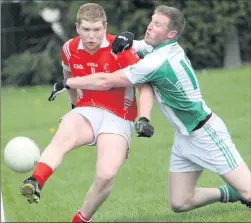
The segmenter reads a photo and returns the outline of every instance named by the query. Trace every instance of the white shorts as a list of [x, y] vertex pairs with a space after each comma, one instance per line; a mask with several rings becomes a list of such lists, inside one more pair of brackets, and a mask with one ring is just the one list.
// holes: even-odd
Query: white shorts
[[192, 132], [190, 136], [186, 136], [176, 132], [175, 135], [174, 143], [171, 154], [170, 168], [169, 171], [172, 172], [186, 172], [201, 171], [205, 168], [221, 175], [227, 173], [238, 166], [243, 160], [240, 155], [231, 139], [231, 137], [223, 121], [217, 116], [214, 114], [205, 125], [201, 128], [193, 132]]
[[95, 136], [94, 141], [90, 144], [88, 145], [95, 145], [98, 135], [102, 133], [110, 133], [119, 135], [123, 136], [126, 140], [128, 144], [128, 148], [130, 148], [131, 138], [132, 135], [134, 130], [134, 123], [130, 121], [126, 120], [123, 119], [107, 110], [97, 107], [79, 107], [74, 109], [73, 108], [72, 112], [76, 112], [81, 115], [88, 119], [93, 129], [94, 135]]

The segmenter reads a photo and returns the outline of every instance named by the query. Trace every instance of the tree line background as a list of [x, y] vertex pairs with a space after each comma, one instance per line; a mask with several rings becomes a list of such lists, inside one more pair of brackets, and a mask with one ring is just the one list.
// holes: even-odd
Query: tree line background
[[[219, 68], [223, 67], [229, 69], [241, 66], [244, 62], [251, 62], [251, 1], [247, 0], [114, 0], [78, 1], [74, 0], [56, 1], [44, 1], [40, 0], [26, 1], [19, 1], [1, 0], [1, 45], [2, 85], [17, 85], [21, 86], [26, 85], [35, 85], [50, 84], [62, 77], [61, 56], [61, 48], [65, 41], [77, 35], [75, 28], [76, 14], [79, 7], [83, 4], [89, 2], [94, 2], [103, 6], [107, 14], [108, 20], [108, 32], [114, 35], [127, 30], [135, 33], [135, 39], [142, 39], [154, 9], [158, 5], [163, 4], [176, 7], [184, 11], [186, 19], [186, 26], [183, 34], [178, 41], [184, 49], [191, 61], [195, 69]], [[54, 20], [44, 16], [43, 12], [49, 12], [50, 17], [55, 17], [54, 14], [58, 14]]]

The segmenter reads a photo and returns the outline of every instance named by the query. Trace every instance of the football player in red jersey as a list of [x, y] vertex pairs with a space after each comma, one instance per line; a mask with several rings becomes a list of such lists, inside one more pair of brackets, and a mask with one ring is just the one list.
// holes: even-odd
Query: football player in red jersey
[[[97, 91], [87, 90], [82, 91], [83, 96], [79, 99], [78, 94], [76, 89], [70, 89], [69, 92], [73, 109], [64, 116], [54, 137], [42, 154], [40, 160], [36, 166], [31, 177], [25, 180], [21, 188], [21, 193], [27, 198], [29, 203], [38, 203], [40, 199], [40, 193], [45, 183], [55, 170], [62, 162], [66, 154], [76, 148], [83, 145], [97, 145], [97, 157], [95, 177], [94, 181], [87, 194], [83, 205], [73, 218], [72, 222], [90, 222], [94, 214], [110, 194], [115, 177], [124, 162], [130, 147], [131, 136], [134, 128], [133, 123], [137, 115], [137, 107], [134, 87]], [[98, 72], [105, 72], [109, 73], [128, 66], [137, 62], [139, 58], [133, 49], [129, 49], [118, 55], [114, 55], [111, 50], [111, 44], [116, 37], [106, 33], [107, 27], [107, 21], [105, 11], [100, 5], [92, 3], [88, 3], [81, 6], [77, 14], [77, 18], [76, 29], [79, 35], [78, 37], [68, 40], [64, 45], [62, 49], [62, 62], [64, 78], [84, 76]], [[145, 122], [148, 124], [150, 131], [140, 136], [149, 137], [153, 135], [153, 129], [149, 122], [152, 105], [152, 90], [150, 86], [142, 85], [140, 95], [141, 100], [140, 107], [140, 114], [145, 117]], [[53, 100], [55, 95], [48, 99]], [[54, 85], [55, 91], [58, 86]], [[71, 193], [73, 188], [68, 189]]]

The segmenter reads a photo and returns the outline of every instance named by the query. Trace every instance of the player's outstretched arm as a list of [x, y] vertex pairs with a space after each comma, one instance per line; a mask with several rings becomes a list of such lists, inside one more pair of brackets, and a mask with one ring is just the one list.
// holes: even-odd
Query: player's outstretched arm
[[124, 68], [116, 71], [112, 73], [102, 73], [102, 72], [91, 75], [80, 77], [71, 78], [67, 79], [66, 84], [69, 88], [75, 88], [73, 89], [80, 88], [78, 89], [97, 90], [108, 90], [112, 88], [121, 87], [125, 87], [132, 86], [132, 83], [129, 81], [124, 72]]
[[77, 77], [65, 79], [60, 79], [54, 84], [52, 93], [48, 100], [53, 100], [56, 96], [61, 94], [66, 91], [72, 89], [76, 89], [97, 90], [108, 90], [112, 88], [119, 87], [123, 87], [132, 86], [132, 84], [125, 75], [123, 69], [117, 71], [113, 73], [97, 73], [95, 74], [82, 77]]

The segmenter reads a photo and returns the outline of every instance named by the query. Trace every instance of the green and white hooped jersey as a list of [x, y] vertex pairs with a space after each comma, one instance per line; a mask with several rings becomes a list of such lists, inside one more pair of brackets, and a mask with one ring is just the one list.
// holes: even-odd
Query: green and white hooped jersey
[[[144, 51], [147, 55], [140, 61], [136, 64], [126, 68], [125, 73], [127, 77], [132, 84], [149, 83], [152, 85], [158, 105], [165, 116], [172, 126], [179, 132], [184, 135], [189, 135], [193, 129], [197, 126], [199, 122], [205, 119], [205, 118], [211, 111], [207, 106], [202, 98], [202, 97], [198, 82], [190, 62], [186, 56], [184, 51], [175, 39], [171, 41], [166, 42], [152, 49], [151, 53]], [[146, 44], [144, 41], [139, 41], [133, 45], [136, 51], [142, 50]]]

